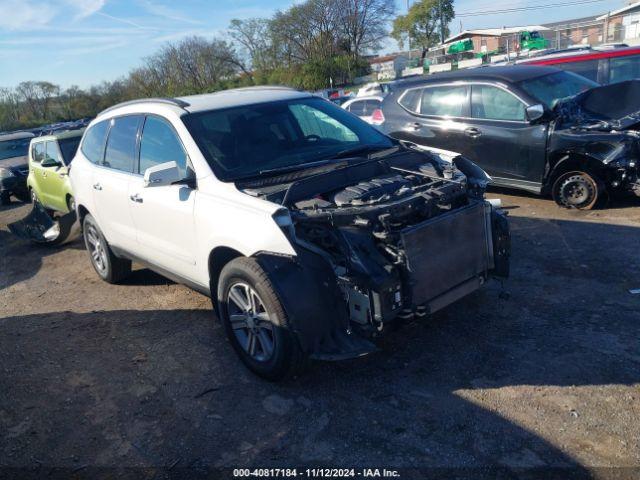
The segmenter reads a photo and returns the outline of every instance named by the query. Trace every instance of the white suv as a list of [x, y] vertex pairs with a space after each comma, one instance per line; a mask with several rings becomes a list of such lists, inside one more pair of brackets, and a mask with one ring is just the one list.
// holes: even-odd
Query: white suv
[[290, 89], [262, 87], [173, 99], [149, 99], [119, 104], [99, 114], [85, 132], [70, 174], [86, 245], [96, 272], [107, 282], [118, 282], [130, 272], [132, 260], [210, 296], [234, 347], [247, 367], [266, 378], [280, 379], [309, 358], [336, 360], [363, 355], [376, 349], [369, 339], [379, 334], [387, 324], [428, 315], [478, 288], [491, 274], [507, 276], [509, 261], [509, 236], [506, 218], [483, 199], [487, 175], [461, 156], [448, 164], [435, 155], [392, 140], [351, 114], [321, 98]]

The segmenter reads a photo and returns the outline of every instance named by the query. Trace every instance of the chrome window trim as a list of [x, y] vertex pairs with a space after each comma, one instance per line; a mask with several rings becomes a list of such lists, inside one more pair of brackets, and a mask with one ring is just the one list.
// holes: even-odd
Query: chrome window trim
[[[471, 108], [472, 96], [472, 91], [473, 85], [485, 85], [495, 87], [503, 90], [510, 94], [525, 105], [525, 109], [532, 105], [517, 94], [512, 91], [502, 84], [488, 81], [455, 81], [449, 82], [429, 84], [410, 88], [405, 90], [396, 101], [401, 108], [412, 115], [424, 118], [452, 120], [466, 120], [485, 121], [515, 123], [528, 124], [528, 120], [506, 120], [494, 119], [478, 118], [471, 116], [467, 117], [463, 116], [447, 116], [427, 115], [412, 111], [407, 108], [400, 103], [403, 97], [410, 91], [446, 86], [466, 86], [470, 88], [469, 105]], [[417, 109], [421, 109], [422, 96], [420, 94]]]

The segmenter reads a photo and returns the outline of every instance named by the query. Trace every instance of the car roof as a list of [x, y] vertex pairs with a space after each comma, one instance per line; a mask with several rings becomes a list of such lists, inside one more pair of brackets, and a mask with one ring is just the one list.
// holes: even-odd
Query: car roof
[[176, 99], [190, 104], [184, 109], [192, 113], [203, 111], [221, 109], [254, 104], [310, 97], [313, 96], [307, 92], [302, 92], [291, 88], [274, 86], [260, 86], [232, 89], [206, 94], [179, 97]]
[[508, 65], [506, 66], [491, 66], [472, 68], [421, 76], [399, 81], [395, 84], [396, 88], [405, 88], [417, 84], [448, 81], [475, 80], [490, 80], [508, 83], [514, 83], [533, 78], [535, 78], [563, 71], [554, 67], [531, 65]]
[[[258, 86], [232, 89], [211, 93], [171, 98], [146, 98], [124, 102], [113, 106], [99, 113], [97, 119], [108, 113], [116, 116], [119, 110], [128, 107], [141, 107], [145, 105], [156, 107], [163, 107], [178, 111], [193, 113], [211, 110], [215, 110], [277, 101], [312, 97], [312, 94], [285, 87], [275, 86]], [[146, 109], [142, 108], [133, 108], [140, 113], [144, 113]], [[127, 113], [132, 113], [131, 108], [126, 108]]]
[[35, 135], [31, 132], [27, 132], [21, 131], [23, 132], [16, 132], [0, 135], [0, 142], [7, 141], [22, 139], [35, 137]]
[[34, 138], [35, 141], [39, 141], [58, 140], [70, 138], [81, 137], [84, 132], [87, 128], [83, 128], [79, 129], [69, 130], [65, 130], [58, 132], [54, 132], [50, 134]]

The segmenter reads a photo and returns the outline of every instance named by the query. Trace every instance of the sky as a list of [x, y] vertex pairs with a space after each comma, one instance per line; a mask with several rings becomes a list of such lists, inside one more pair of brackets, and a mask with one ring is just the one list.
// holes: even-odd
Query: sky
[[[83, 88], [124, 76], [131, 69], [141, 64], [143, 58], [154, 53], [165, 43], [193, 35], [201, 35], [206, 37], [223, 36], [231, 19], [237, 18], [270, 17], [277, 9], [285, 9], [297, 0], [0, 0], [0, 87], [12, 87], [25, 80], [47, 80], [65, 87], [77, 85]], [[514, 13], [455, 18], [450, 27], [452, 33], [459, 33], [461, 19], [463, 29], [483, 28], [537, 24], [603, 13], [624, 6], [624, 0], [594, 0], [594, 3], [578, 6], [558, 7]], [[569, 0], [456, 0], [454, 5], [457, 14], [531, 5], [552, 4]], [[396, 0], [399, 14], [406, 11], [407, 0]], [[390, 40], [383, 49], [389, 51], [397, 49], [394, 41]]]

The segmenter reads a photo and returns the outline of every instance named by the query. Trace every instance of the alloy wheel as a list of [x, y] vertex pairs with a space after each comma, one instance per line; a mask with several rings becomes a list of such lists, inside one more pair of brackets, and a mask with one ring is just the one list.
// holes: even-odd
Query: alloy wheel
[[92, 261], [97, 270], [102, 274], [106, 271], [108, 263], [107, 252], [103, 241], [95, 228], [91, 224], [86, 231], [86, 238]]
[[260, 362], [266, 362], [273, 356], [275, 344], [274, 326], [261, 298], [253, 288], [244, 282], [235, 282], [229, 289], [227, 296], [227, 309], [232, 330], [240, 346], [254, 360]]

